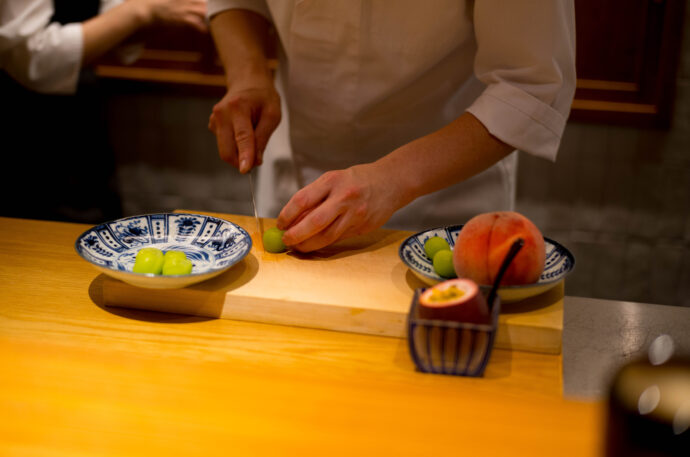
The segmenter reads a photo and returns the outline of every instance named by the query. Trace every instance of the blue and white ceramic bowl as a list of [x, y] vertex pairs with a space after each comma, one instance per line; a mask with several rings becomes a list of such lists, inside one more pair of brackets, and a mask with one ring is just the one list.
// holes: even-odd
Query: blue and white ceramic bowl
[[[75, 248], [79, 255], [103, 273], [133, 285], [146, 288], [165, 289], [180, 288], [209, 279], [225, 271], [240, 261], [250, 252], [252, 245], [251, 237], [243, 228], [226, 220], [204, 215], [180, 213], [159, 213], [124, 218], [94, 226], [79, 236], [75, 243]], [[193, 266], [191, 274], [168, 276], [132, 272], [137, 252], [143, 247], [154, 247], [163, 251], [172, 250], [184, 251], [188, 259], [192, 261]]]
[[[538, 283], [515, 286], [500, 286], [498, 290], [502, 303], [514, 302], [540, 294], [550, 289], [558, 284], [573, 270], [575, 262], [574, 256], [564, 246], [544, 236], [546, 252], [545, 266]], [[463, 225], [453, 225], [424, 231], [414, 234], [403, 241], [399, 249], [399, 255], [404, 264], [422, 281], [431, 286], [445, 280], [434, 271], [432, 261], [425, 255], [424, 244], [430, 237], [437, 236], [444, 238], [449, 244], [452, 250]], [[486, 291], [491, 287], [488, 286], [480, 286]]]

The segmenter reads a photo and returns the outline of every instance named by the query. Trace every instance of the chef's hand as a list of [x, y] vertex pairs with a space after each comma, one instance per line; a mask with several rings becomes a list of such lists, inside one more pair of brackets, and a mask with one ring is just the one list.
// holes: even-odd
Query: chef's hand
[[280, 98], [271, 80], [267, 77], [266, 81], [254, 80], [249, 83], [241, 83], [233, 84], [221, 101], [215, 105], [211, 114], [208, 127], [216, 136], [218, 149], [221, 159], [239, 169], [242, 174], [247, 173], [255, 166], [261, 165], [264, 151], [270, 136], [281, 120]]
[[151, 24], [161, 23], [168, 24], [172, 24], [189, 25], [202, 32], [206, 32], [208, 29], [205, 18], [206, 14], [206, 0], [135, 0], [142, 6], [145, 20]]
[[369, 232], [383, 225], [402, 204], [390, 176], [384, 177], [380, 168], [375, 164], [364, 164], [341, 170], [326, 172], [314, 182], [294, 194], [279, 215], [277, 222], [278, 228], [286, 231], [283, 237], [284, 243], [292, 249], [303, 252], [313, 251], [329, 245], [337, 241]]

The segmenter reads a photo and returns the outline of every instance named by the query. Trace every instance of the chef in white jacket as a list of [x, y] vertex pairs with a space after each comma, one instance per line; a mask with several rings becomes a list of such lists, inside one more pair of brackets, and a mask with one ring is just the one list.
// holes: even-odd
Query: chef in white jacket
[[278, 226], [285, 230], [284, 243], [300, 251], [311, 251], [382, 226], [415, 230], [465, 222], [479, 212], [513, 209], [517, 149], [550, 160], [555, 160], [575, 89], [574, 7], [572, 0], [469, 1], [455, 0], [346, 0], [328, 1], [306, 0], [209, 0], [208, 8], [212, 32], [225, 67], [228, 90], [212, 111], [208, 127], [216, 134], [220, 157], [245, 173], [262, 163], [265, 145], [281, 119], [281, 102], [266, 59], [274, 29], [279, 40], [280, 66], [290, 127], [289, 136], [299, 188], [279, 214]]

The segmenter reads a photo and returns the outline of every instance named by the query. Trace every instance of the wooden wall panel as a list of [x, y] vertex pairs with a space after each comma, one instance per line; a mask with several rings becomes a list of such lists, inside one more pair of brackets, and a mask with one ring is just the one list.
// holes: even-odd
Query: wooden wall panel
[[[574, 121], [654, 127], [669, 127], [675, 92], [675, 85], [686, 0], [575, 0], [577, 44], [577, 88], [570, 118]], [[201, 90], [223, 96], [225, 84], [222, 67], [216, 53], [211, 36], [188, 28], [170, 27], [159, 27], [148, 31], [142, 38], [146, 44], [145, 49], [138, 61], [126, 67], [111, 57], [105, 59], [96, 67], [97, 74], [105, 78], [166, 84], [186, 91]]]
[[671, 118], [684, 15], [685, 0], [576, 0], [577, 68], [578, 81], [571, 119], [579, 121], [610, 123], [654, 127], [669, 127]]

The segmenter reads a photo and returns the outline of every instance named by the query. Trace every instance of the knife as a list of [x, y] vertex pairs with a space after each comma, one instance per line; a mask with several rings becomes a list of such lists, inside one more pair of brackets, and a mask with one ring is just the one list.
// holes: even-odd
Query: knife
[[262, 233], [259, 219], [257, 210], [253, 180], [253, 176], [255, 168], [252, 168], [248, 174], [251, 198], [253, 209], [255, 221], [256, 221], [257, 237], [260, 241], [262, 238]]

